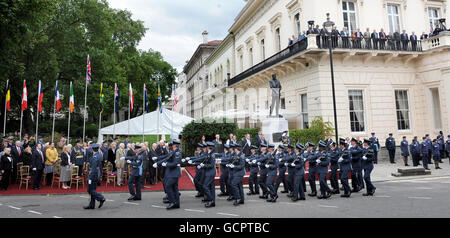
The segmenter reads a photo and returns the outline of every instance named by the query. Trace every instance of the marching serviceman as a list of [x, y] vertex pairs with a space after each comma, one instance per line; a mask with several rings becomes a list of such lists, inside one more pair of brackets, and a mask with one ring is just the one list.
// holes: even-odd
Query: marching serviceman
[[332, 189], [331, 193], [334, 194], [340, 194], [338, 179], [338, 172], [339, 166], [338, 162], [339, 158], [339, 152], [335, 142], [330, 143], [330, 147], [328, 155], [330, 162], [330, 167], [331, 171], [330, 176], [330, 182]]
[[[169, 160], [173, 154], [173, 150], [169, 152], [166, 148], [163, 148], [165, 149], [160, 151], [164, 151], [164, 153], [159, 153], [160, 155], [156, 157], [152, 157], [152, 159], [154, 162], [152, 166], [156, 169], [157, 167], [158, 169], [158, 171], [165, 171], [166, 167], [162, 166], [163, 161], [164, 162], [167, 162], [168, 158]], [[166, 189], [166, 185], [164, 182], [164, 176], [163, 179], [163, 188], [166, 195], [167, 196], [163, 197], [163, 203], [168, 204], [170, 204], [170, 199], [169, 201], [168, 194]], [[135, 154], [134, 152], [131, 154]]]
[[395, 140], [392, 136], [394, 135], [391, 132], [386, 140], [385, 145], [387, 150], [388, 150], [390, 161], [391, 164], [395, 164], [395, 151], [396, 147]]
[[276, 186], [275, 181], [276, 175], [277, 177], [278, 162], [277, 157], [275, 154], [274, 149], [274, 145], [269, 143], [268, 148], [269, 148], [268, 157], [265, 162], [264, 165], [268, 170], [267, 174], [268, 176], [266, 184], [269, 192], [270, 198], [267, 199], [267, 202], [276, 202], [277, 198], [278, 198]]
[[349, 173], [352, 173], [351, 160], [351, 155], [348, 150], [348, 146], [345, 140], [345, 139], [340, 138], [340, 140], [339, 144], [340, 148], [339, 153], [340, 157], [338, 160], [340, 167], [341, 184], [343, 185], [344, 190], [344, 194], [341, 195], [341, 197], [350, 197], [351, 193], [350, 187], [348, 181], [348, 177]]
[[84, 207], [84, 209], [95, 209], [95, 202], [96, 200], [100, 202], [98, 208], [101, 208], [106, 200], [103, 195], [99, 194], [96, 190], [97, 185], [99, 178], [99, 174], [101, 163], [103, 162], [103, 158], [99, 152], [99, 147], [101, 147], [97, 144], [93, 144], [91, 148], [92, 148], [94, 154], [93, 155], [91, 160], [90, 161], [90, 170], [88, 182], [88, 192], [91, 196], [90, 203], [89, 205]]
[[441, 160], [440, 155], [440, 146], [437, 139], [434, 139], [432, 145], [432, 152], [433, 160], [435, 165], [435, 169], [442, 169], [439, 166], [439, 161]]
[[364, 171], [364, 180], [366, 184], [366, 193], [363, 194], [363, 196], [371, 196], [375, 193], [376, 187], [372, 184], [370, 175], [374, 167], [373, 165], [374, 155], [374, 151], [372, 147], [370, 147], [371, 141], [365, 139], [364, 142], [363, 152], [362, 161], [362, 168]]
[[403, 139], [400, 146], [401, 152], [401, 154], [403, 158], [405, 166], [409, 166], [408, 163], [408, 158], [410, 154], [408, 148], [408, 141], [406, 140], [406, 136], [403, 136]]
[[269, 156], [270, 156], [268, 152], [267, 151], [267, 144], [263, 141], [260, 145], [261, 154], [259, 155], [259, 159], [256, 161], [259, 167], [260, 173], [259, 180], [258, 178], [258, 183], [262, 191], [262, 195], [258, 197], [262, 199], [267, 199], [269, 195], [269, 193], [266, 185], [267, 179], [268, 168], [265, 167], [265, 163]]
[[205, 197], [203, 201], [206, 202], [205, 207], [207, 208], [211, 207], [215, 207], [215, 177], [216, 173], [215, 164], [215, 155], [213, 150], [215, 146], [213, 142], [207, 142], [207, 154], [204, 160], [198, 165], [200, 169], [204, 170], [204, 178], [203, 189], [205, 193]]
[[254, 145], [251, 145], [250, 148], [251, 153], [249, 157], [245, 158], [247, 163], [250, 168], [250, 175], [248, 181], [249, 185], [249, 189], [250, 191], [246, 194], [250, 196], [253, 195], [259, 195], [258, 178], [258, 176], [259, 168], [257, 164], [257, 159], [258, 161], [259, 157], [256, 153], [258, 149], [258, 147]]
[[311, 192], [307, 195], [312, 197], [317, 196], [316, 184], [317, 164], [316, 159], [317, 161], [317, 155], [315, 155], [319, 152], [314, 151], [315, 147], [316, 146], [312, 143], [308, 142], [306, 146], [308, 147], [308, 152], [306, 156], [309, 167], [309, 171], [308, 169], [309, 175], [308, 180], [311, 188]]
[[287, 153], [284, 159], [283, 160], [288, 171], [288, 176], [286, 181], [288, 185], [288, 190], [290, 193], [286, 196], [291, 197], [293, 196], [293, 194], [294, 179], [295, 173], [295, 167], [291, 165], [295, 158], [295, 153], [293, 150], [293, 146], [290, 144], [288, 144], [287, 149]]
[[286, 180], [286, 175], [285, 177], [286, 169], [287, 169], [283, 161], [283, 159], [286, 155], [284, 151], [287, 148], [283, 145], [281, 143], [278, 147], [278, 150], [275, 156], [275, 157], [278, 161], [278, 171], [279, 171], [275, 187], [276, 193], [282, 181], [283, 183], [284, 190], [280, 193], [288, 193], [288, 186]]
[[221, 156], [220, 165], [220, 169], [221, 173], [219, 183], [220, 181], [220, 189], [221, 193], [217, 195], [220, 197], [225, 196], [229, 196], [231, 193], [231, 189], [228, 182], [229, 180], [229, 170], [226, 164], [228, 164], [230, 159], [231, 154], [231, 150], [232, 150], [229, 144], [224, 144], [225, 152], [223, 153], [216, 154], [216, 158]]
[[427, 139], [426, 137], [422, 137], [422, 142], [419, 149], [421, 158], [422, 158], [422, 162], [423, 166], [426, 170], [429, 170], [428, 165], [429, 164], [428, 161], [429, 161], [428, 156], [428, 146]]
[[[304, 169], [304, 161], [307, 160], [303, 157], [302, 152], [304, 148], [301, 144], [297, 144], [295, 148], [295, 157], [291, 164], [292, 167], [294, 167], [295, 173], [295, 180], [294, 184], [292, 197], [291, 200], [295, 202], [299, 200], [305, 200], [305, 196], [303, 184], [305, 172]], [[300, 193], [300, 198], [299, 196]]]
[[241, 154], [241, 149], [240, 147], [236, 145], [235, 148], [235, 153], [232, 158], [230, 162], [227, 166], [231, 169], [232, 181], [233, 196], [235, 200], [233, 204], [235, 206], [237, 206], [241, 204], [244, 204], [244, 197], [243, 182], [243, 178], [245, 174], [245, 157], [242, 152]]
[[130, 176], [128, 180], [128, 184], [129, 192], [131, 196], [128, 199], [128, 201], [137, 201], [141, 200], [141, 178], [143, 171], [143, 167], [144, 155], [145, 151], [141, 150], [141, 146], [139, 145], [135, 145], [135, 149], [136, 155], [132, 156], [128, 156], [125, 158], [126, 162], [132, 166], [132, 170], [130, 174]]
[[197, 191], [197, 195], [195, 195], [196, 198], [203, 197], [204, 195], [203, 186], [202, 184], [204, 176], [203, 175], [203, 170], [199, 169], [196, 164], [199, 161], [203, 161], [205, 157], [207, 154], [206, 150], [206, 146], [202, 143], [198, 143], [196, 148], [200, 148], [200, 150], [197, 155], [191, 158], [185, 158], [187, 159], [189, 164], [197, 166], [196, 167], [196, 173], [193, 180], [195, 188]]
[[364, 186], [362, 179], [363, 181], [362, 175], [361, 164], [362, 150], [357, 144], [357, 140], [353, 138], [352, 138], [351, 142], [351, 146], [349, 150], [349, 152], [351, 155], [352, 175], [351, 173], [352, 183], [352, 192], [358, 192], [365, 187]]
[[235, 200], [234, 195], [234, 190], [232, 185], [233, 175], [233, 171], [229, 166], [232, 162], [233, 159], [237, 152], [236, 151], [237, 144], [232, 142], [228, 145], [230, 145], [230, 154], [228, 158], [228, 162], [226, 166], [228, 169], [229, 175], [227, 183], [228, 183], [230, 188], [229, 192], [230, 194], [228, 198], [227, 197], [227, 201], [231, 201]]
[[319, 146], [319, 150], [317, 153], [317, 161], [316, 159], [318, 173], [319, 175], [320, 189], [321, 195], [317, 197], [319, 198], [317, 199], [326, 199], [330, 197], [331, 197], [331, 189], [328, 187], [326, 177], [328, 173], [329, 161], [327, 154], [326, 148], [327, 146], [325, 142], [321, 141], [319, 141], [318, 146]]

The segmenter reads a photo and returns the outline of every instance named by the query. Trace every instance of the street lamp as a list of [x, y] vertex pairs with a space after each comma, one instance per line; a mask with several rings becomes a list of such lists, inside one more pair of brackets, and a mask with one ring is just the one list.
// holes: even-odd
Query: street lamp
[[330, 58], [331, 77], [332, 85], [332, 93], [333, 101], [334, 119], [335, 129], [336, 143], [339, 143], [338, 129], [337, 118], [336, 103], [335, 86], [334, 77], [333, 60], [333, 56], [331, 40], [332, 32], [333, 28], [335, 24], [334, 22], [330, 20], [330, 15], [331, 14], [327, 13], [327, 21], [323, 23], [323, 27], [327, 30], [328, 34], [328, 43]]

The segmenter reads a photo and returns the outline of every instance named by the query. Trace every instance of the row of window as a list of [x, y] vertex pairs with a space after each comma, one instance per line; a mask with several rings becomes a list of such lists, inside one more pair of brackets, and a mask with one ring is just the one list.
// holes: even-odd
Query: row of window
[[[366, 124], [364, 102], [363, 90], [349, 90], [348, 92], [350, 127], [352, 132], [366, 132]], [[411, 129], [410, 106], [409, 101], [408, 90], [395, 90], [396, 115], [397, 123], [397, 127], [399, 131], [406, 131]], [[438, 88], [434, 88], [430, 90], [433, 106], [432, 108], [433, 112], [434, 125], [437, 130], [442, 128], [439, 92]], [[308, 119], [308, 103], [307, 94], [301, 94], [300, 97], [301, 121], [303, 129], [309, 128]]]

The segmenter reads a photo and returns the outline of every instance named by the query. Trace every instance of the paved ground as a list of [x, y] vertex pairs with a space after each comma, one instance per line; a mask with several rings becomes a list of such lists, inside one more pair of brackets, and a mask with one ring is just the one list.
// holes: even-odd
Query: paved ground
[[363, 197], [361, 192], [352, 194], [352, 198], [346, 199], [334, 196], [326, 201], [308, 197], [306, 201], [291, 202], [283, 193], [275, 204], [270, 204], [254, 196], [246, 196], [245, 205], [235, 207], [223, 198], [217, 198], [216, 208], [206, 209], [198, 198], [194, 198], [195, 191], [183, 191], [181, 198], [181, 209], [171, 211], [167, 211], [162, 201], [163, 192], [149, 192], [143, 194], [143, 200], [138, 202], [127, 202], [128, 194], [123, 193], [105, 194], [107, 201], [104, 208], [86, 211], [81, 208], [88, 203], [88, 195], [20, 196], [4, 196], [0, 198], [0, 217], [5, 218], [82, 218], [86, 217], [107, 218], [133, 218], [138, 217], [161, 218], [285, 218], [317, 217], [340, 218], [379, 217], [399, 218], [404, 217], [450, 217], [450, 206], [448, 206], [448, 198], [450, 194], [450, 176], [443, 176], [439, 177], [417, 177], [394, 181], [376, 182], [377, 191], [374, 197]]

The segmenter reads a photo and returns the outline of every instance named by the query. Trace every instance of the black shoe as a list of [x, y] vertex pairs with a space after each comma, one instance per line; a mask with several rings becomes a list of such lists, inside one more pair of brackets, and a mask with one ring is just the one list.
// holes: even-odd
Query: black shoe
[[209, 202], [209, 200], [203, 199], [202, 198], [201, 202], [205, 203]]
[[167, 199], [163, 199], [163, 203], [165, 204], [169, 204], [171, 202]]
[[244, 204], [244, 200], [240, 199], [239, 202], [239, 204]]
[[321, 195], [317, 196], [318, 199], [324, 199], [325, 197]]
[[128, 198], [128, 201], [133, 201], [135, 197], [133, 196], [132, 196]]
[[313, 192], [309, 194], [307, 195], [311, 197], [317, 196], [317, 192]]
[[327, 199], [331, 197], [331, 192], [326, 192], [326, 194], [324, 198]]
[[409, 164], [405, 164], [405, 166], [409, 166]]
[[239, 204], [238, 200], [235, 200], [233, 204], [234, 206], [238, 206]]
[[290, 193], [286, 195], [288, 196], [286, 197], [292, 198], [294, 196], [292, 195], [294, 194]]
[[101, 208], [106, 200], [107, 199], [102, 199], [104, 200], [99, 201], [99, 205], [98, 208]]
[[429, 168], [425, 168], [425, 170], [431, 170]]
[[213, 202], [209, 202], [205, 204], [205, 206], [206, 208], [215, 207], [215, 203]]
[[350, 191], [355, 193], [360, 191], [358, 190], [360, 189], [355, 188], [354, 188]]
[[180, 205], [179, 204], [175, 204], [171, 203], [168, 207], [165, 208], [168, 210], [176, 209], [180, 208]]
[[200, 193], [199, 192], [198, 194], [194, 196], [197, 198], [205, 196], [204, 195]]
[[340, 189], [340, 191], [344, 191], [344, 187], [340, 187], [339, 191]]
[[230, 195], [227, 199], [227, 201], [231, 201], [235, 199], [231, 196]]
[[288, 193], [288, 191], [286, 190], [282, 191], [280, 192], [282, 193]]
[[376, 188], [373, 188], [373, 190], [371, 192], [372, 195], [374, 195], [376, 190]]
[[293, 197], [292, 196], [291, 201], [295, 202], [301, 199]]
[[82, 207], [87, 210], [90, 209], [95, 209], [95, 207], [87, 206]]
[[221, 197], [222, 197], [230, 195], [227, 193], [221, 193], [216, 196]]
[[140, 198], [135, 197], [133, 200], [134, 201], [140, 201], [142, 199]]
[[297, 200], [306, 200], [306, 198], [305, 197], [301, 197]]
[[273, 202], [277, 202], [276, 201], [278, 197], [278, 195], [275, 195], [273, 199]]
[[254, 195], [254, 192], [248, 192], [247, 195], [249, 196]]
[[261, 199], [267, 199], [268, 198], [268, 194], [266, 194], [258, 197]]
[[363, 196], [372, 196], [373, 194], [368, 192], [366, 193], [364, 193]]
[[339, 197], [343, 197], [346, 198], [350, 197], [350, 194], [343, 194]]

